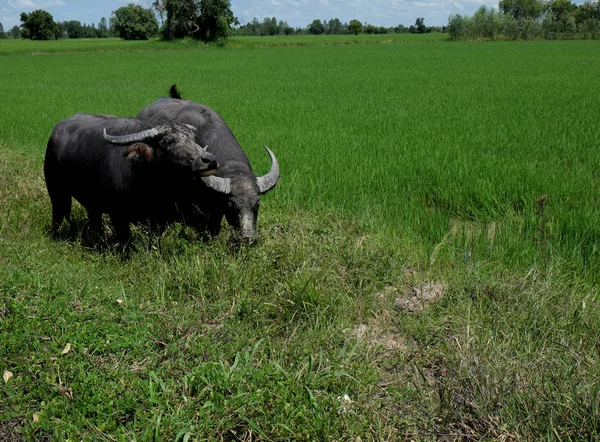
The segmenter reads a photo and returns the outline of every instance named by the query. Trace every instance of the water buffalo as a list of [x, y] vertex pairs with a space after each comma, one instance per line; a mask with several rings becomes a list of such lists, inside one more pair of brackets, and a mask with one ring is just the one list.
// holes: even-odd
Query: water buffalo
[[171, 88], [171, 98], [161, 98], [141, 110], [137, 117], [152, 124], [159, 124], [164, 121], [172, 120], [193, 125], [197, 130], [195, 134], [196, 143], [208, 146], [207, 150], [215, 155], [220, 166], [214, 176], [201, 178], [202, 185], [197, 186], [195, 198], [189, 202], [199, 208], [206, 218], [205, 227], [211, 236], [219, 233], [223, 216], [225, 216], [228, 223], [238, 231], [242, 240], [249, 241], [257, 238], [257, 219], [260, 200], [259, 196], [274, 188], [279, 179], [279, 167], [277, 159], [269, 148], [265, 147], [271, 159], [271, 169], [266, 175], [258, 177], [254, 174], [247, 156], [233, 134], [220, 116], [213, 110], [199, 103], [182, 99], [174, 84]]
[[44, 167], [45, 180], [52, 205], [52, 226], [55, 234], [65, 218], [69, 218], [73, 196], [87, 211], [92, 229], [97, 232], [101, 230], [101, 217], [103, 213], [109, 214], [120, 240], [125, 243], [130, 239], [130, 222], [164, 218], [168, 215], [180, 194], [190, 187], [196, 177], [209, 175], [215, 172], [217, 165], [216, 157], [194, 142], [194, 127], [186, 124], [164, 120], [162, 124], [154, 126], [135, 118], [123, 118], [106, 115], [77, 114], [58, 123], [54, 128], [47, 145]]

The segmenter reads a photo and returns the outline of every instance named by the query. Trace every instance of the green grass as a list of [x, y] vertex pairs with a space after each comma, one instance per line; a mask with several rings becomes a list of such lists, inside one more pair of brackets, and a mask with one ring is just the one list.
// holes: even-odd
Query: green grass
[[[94, 53], [115, 52], [153, 51], [183, 50], [218, 48], [222, 45], [208, 44], [190, 39], [184, 39], [171, 42], [161, 41], [157, 38], [144, 41], [127, 41], [116, 38], [106, 39], [65, 39], [53, 41], [44, 41], [4, 39], [0, 41], [0, 55], [28, 54], [33, 55], [56, 53], [71, 53], [90, 52]], [[353, 35], [333, 35], [313, 36], [309, 35], [291, 36], [245, 37], [230, 37], [223, 46], [231, 48], [260, 48], [294, 46], [350, 45], [359, 44], [381, 44], [415, 42], [429, 42], [447, 40], [448, 36], [442, 33], [416, 34], [401, 33], [403, 34]]]
[[[81, 440], [331, 440], [458, 439], [597, 439], [600, 433], [598, 257], [598, 134], [596, 92], [599, 88], [598, 42], [439, 43], [303, 46], [202, 51], [128, 50], [122, 41], [114, 50], [27, 55], [16, 50], [0, 59], [5, 101], [0, 110], [0, 367], [15, 375], [6, 385], [0, 380], [0, 436], [19, 433], [24, 439]], [[144, 226], [134, 229], [135, 250], [127, 260], [112, 250], [101, 253], [88, 250], [79, 238], [54, 242], [49, 238], [50, 208], [41, 171], [45, 143], [55, 123], [77, 112], [132, 115], [163, 93], [176, 81], [185, 97], [210, 105], [226, 119], [260, 175], [270, 167], [261, 145], [271, 146], [282, 166], [280, 186], [263, 198], [259, 223], [260, 242], [255, 248], [234, 248], [227, 227], [216, 240], [204, 243], [189, 229], [176, 225], [150, 246]], [[395, 309], [395, 300], [423, 281], [443, 281], [444, 297], [419, 315]], [[84, 225], [84, 212], [76, 208], [76, 228]]]

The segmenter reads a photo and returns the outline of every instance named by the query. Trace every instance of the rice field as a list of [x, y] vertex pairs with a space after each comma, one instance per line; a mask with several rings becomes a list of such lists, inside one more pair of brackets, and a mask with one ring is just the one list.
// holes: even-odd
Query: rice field
[[[597, 438], [600, 433], [598, 350], [598, 286], [600, 271], [600, 168], [598, 107], [600, 43], [594, 41], [453, 43], [415, 40], [409, 44], [328, 44], [261, 47], [251, 39], [236, 38], [228, 48], [167, 48], [166, 43], [150, 42], [146, 47], [111, 41], [108, 50], [56, 47], [23, 50], [30, 42], [0, 42], [0, 73], [3, 103], [0, 109], [0, 367], [15, 376], [0, 386], [0, 434], [51, 440], [334, 440], [463, 439]], [[202, 243], [183, 227], [168, 230], [160, 248], [145, 249], [144, 226], [136, 230], [140, 246], [128, 260], [87, 250], [77, 239], [60, 243], [49, 239], [50, 210], [41, 172], [45, 143], [55, 123], [78, 112], [132, 116], [177, 83], [184, 97], [208, 105], [220, 113], [247, 152], [257, 175], [267, 172], [270, 163], [261, 146], [268, 145], [280, 159], [282, 180], [276, 189], [263, 198], [259, 220], [259, 246], [232, 252], [227, 230], [214, 242]], [[444, 287], [444, 298], [417, 314], [398, 309], [398, 299], [423, 283], [439, 280]]]

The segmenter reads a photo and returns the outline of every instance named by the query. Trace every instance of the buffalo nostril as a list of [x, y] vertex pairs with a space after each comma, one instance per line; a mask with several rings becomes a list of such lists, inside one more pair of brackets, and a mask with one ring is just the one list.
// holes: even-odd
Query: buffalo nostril
[[215, 158], [207, 157], [201, 157], [201, 162], [206, 165], [213, 168], [217, 168], [217, 162]]

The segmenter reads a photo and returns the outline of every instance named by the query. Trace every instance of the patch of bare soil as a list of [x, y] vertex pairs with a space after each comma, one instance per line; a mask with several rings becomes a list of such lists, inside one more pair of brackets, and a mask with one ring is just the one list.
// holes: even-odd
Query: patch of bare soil
[[387, 286], [380, 292], [374, 295], [381, 305], [390, 305], [393, 301], [393, 309], [383, 307], [367, 324], [361, 324], [350, 332], [351, 336], [371, 347], [389, 351], [394, 350], [406, 351], [408, 347], [406, 339], [399, 333], [395, 331], [394, 322], [399, 312], [414, 314], [419, 314], [443, 297], [443, 285], [438, 282], [425, 282], [417, 286], [414, 286], [402, 293], [395, 286]]
[[443, 285], [438, 282], [424, 282], [418, 286], [414, 286], [406, 293], [401, 296], [396, 297], [394, 301], [394, 310], [415, 314], [419, 314], [432, 304], [440, 300], [443, 296]]
[[[389, 440], [435, 439], [435, 426], [430, 421], [430, 417], [422, 408], [436, 402], [437, 379], [442, 378], [444, 369], [431, 362], [422, 359], [423, 351], [414, 340], [400, 329], [398, 319], [402, 314], [419, 315], [443, 298], [444, 286], [439, 282], [425, 282], [402, 290], [392, 285], [373, 295], [380, 307], [369, 321], [351, 330], [350, 336], [362, 343], [373, 352], [373, 360], [381, 377], [373, 394], [373, 405], [378, 411], [378, 415], [382, 418], [389, 433]], [[397, 391], [403, 391], [402, 397], [418, 396], [422, 402], [411, 400], [398, 400]]]

